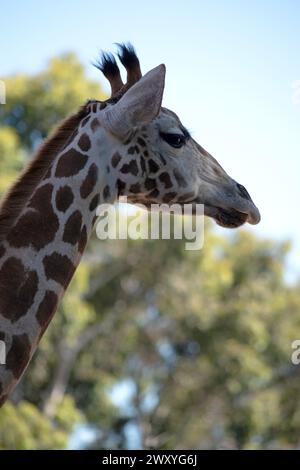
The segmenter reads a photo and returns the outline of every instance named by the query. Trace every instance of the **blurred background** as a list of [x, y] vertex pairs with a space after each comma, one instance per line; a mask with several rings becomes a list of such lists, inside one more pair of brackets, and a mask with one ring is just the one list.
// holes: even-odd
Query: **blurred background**
[[0, 449], [60, 449], [92, 448], [103, 449], [300, 448], [300, 367], [291, 363], [292, 342], [300, 337], [299, 231], [300, 115], [300, 3], [295, 0], [213, 1], [115, 2], [84, 1], [42, 2], [29, 0], [2, 5], [0, 78], [6, 85], [6, 104], [0, 104], [0, 192], [2, 196], [41, 141], [58, 122], [91, 97], [104, 100], [108, 93], [108, 85], [91, 63], [98, 55], [100, 49], [115, 50], [114, 42], [131, 41], [136, 48], [144, 72], [164, 61], [168, 68], [164, 104], [176, 112], [198, 142], [216, 157], [229, 174], [248, 188], [262, 215], [261, 225], [230, 231], [218, 228], [207, 220], [204, 247], [200, 252], [184, 250], [184, 240], [99, 241], [94, 235], [63, 301], [22, 381], [11, 399], [0, 411]]

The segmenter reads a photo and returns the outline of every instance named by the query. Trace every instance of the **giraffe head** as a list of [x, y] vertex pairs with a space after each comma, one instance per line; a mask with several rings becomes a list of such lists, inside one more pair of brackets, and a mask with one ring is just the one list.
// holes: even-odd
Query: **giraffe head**
[[192, 203], [204, 204], [204, 213], [211, 217], [220, 225], [226, 227], [237, 227], [246, 222], [257, 224], [261, 218], [259, 212], [246, 189], [230, 177], [216, 160], [193, 139], [176, 114], [168, 109], [161, 106], [165, 80], [165, 65], [159, 65], [142, 77], [138, 59], [132, 46], [121, 46], [119, 58], [127, 71], [127, 83], [123, 85], [117, 63], [112, 55], [104, 54], [98, 66], [110, 82], [112, 95], [99, 114], [98, 118], [106, 134], [106, 138], [111, 141], [112, 165], [118, 174], [118, 195], [125, 195], [131, 203], [144, 203], [147, 207], [153, 203]]

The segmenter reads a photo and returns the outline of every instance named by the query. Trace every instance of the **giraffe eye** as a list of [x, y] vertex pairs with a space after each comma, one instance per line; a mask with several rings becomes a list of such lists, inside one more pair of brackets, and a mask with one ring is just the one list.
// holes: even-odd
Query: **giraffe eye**
[[186, 137], [181, 134], [169, 133], [165, 133], [161, 132], [160, 135], [162, 138], [164, 140], [170, 145], [175, 148], [181, 148], [185, 143]]

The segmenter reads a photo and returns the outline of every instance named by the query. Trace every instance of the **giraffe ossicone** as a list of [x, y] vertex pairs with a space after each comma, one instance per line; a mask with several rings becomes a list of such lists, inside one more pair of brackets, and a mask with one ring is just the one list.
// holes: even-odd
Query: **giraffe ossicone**
[[22, 376], [40, 340], [51, 320], [77, 267], [95, 223], [97, 206], [102, 203], [113, 203], [123, 195], [131, 202], [148, 206], [154, 203], [204, 204], [205, 213], [223, 227], [237, 227], [246, 222], [257, 224], [260, 219], [259, 212], [245, 188], [230, 178], [217, 161], [192, 138], [175, 113], [161, 106], [165, 80], [165, 65], [160, 65], [142, 77], [139, 61], [132, 47], [122, 45], [118, 56], [127, 71], [127, 82], [123, 84], [118, 66], [112, 55], [104, 54], [98, 66], [111, 84], [112, 96], [104, 102], [91, 100], [75, 114], [65, 120], [41, 147], [3, 200], [0, 207], [0, 341], [5, 344], [6, 364], [0, 364], [0, 404], [4, 403]]

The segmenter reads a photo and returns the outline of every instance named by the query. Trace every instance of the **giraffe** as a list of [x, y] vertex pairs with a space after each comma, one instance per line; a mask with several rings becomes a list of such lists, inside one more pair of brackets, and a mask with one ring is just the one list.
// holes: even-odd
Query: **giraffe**
[[131, 44], [119, 46], [118, 56], [127, 73], [127, 82], [123, 84], [116, 60], [112, 54], [103, 53], [96, 65], [110, 82], [112, 96], [106, 101], [90, 100], [74, 114], [66, 119], [43, 144], [5, 197], [0, 207], [0, 338], [6, 345], [6, 364], [0, 366], [0, 405], [4, 403], [22, 376], [57, 308], [80, 261], [95, 222], [97, 206], [102, 203], [113, 203], [124, 195], [133, 203], [179, 203], [204, 204], [206, 214], [223, 227], [234, 228], [246, 223], [257, 224], [260, 219], [260, 214], [245, 188], [232, 179], [212, 156], [192, 138], [175, 113], [162, 106], [165, 77], [165, 66], [161, 64], [142, 76], [138, 58]]

